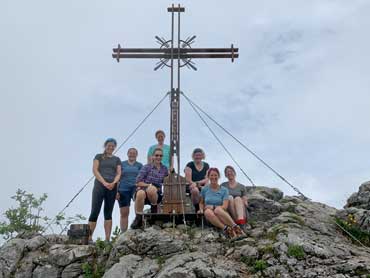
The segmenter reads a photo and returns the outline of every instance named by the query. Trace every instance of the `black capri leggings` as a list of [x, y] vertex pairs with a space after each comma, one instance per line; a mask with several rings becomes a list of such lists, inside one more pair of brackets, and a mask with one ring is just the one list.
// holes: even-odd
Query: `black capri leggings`
[[95, 180], [94, 185], [94, 187], [92, 193], [92, 204], [91, 213], [89, 219], [90, 222], [96, 222], [100, 213], [101, 207], [104, 200], [104, 219], [107, 220], [111, 220], [112, 218], [112, 214], [114, 206], [117, 190], [116, 186], [113, 190], [109, 190], [105, 187], [97, 180]]

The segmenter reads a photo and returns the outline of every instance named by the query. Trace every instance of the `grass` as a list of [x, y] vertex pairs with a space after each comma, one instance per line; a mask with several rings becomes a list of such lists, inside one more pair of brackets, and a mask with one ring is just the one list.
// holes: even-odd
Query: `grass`
[[166, 261], [165, 257], [161, 256], [158, 256], [154, 259], [156, 259], [157, 263], [158, 264], [160, 269], [161, 269], [163, 265]]
[[291, 218], [295, 220], [296, 222], [302, 226], [306, 224], [305, 223], [302, 217], [294, 213], [291, 215]]
[[266, 268], [267, 270], [268, 265], [266, 261], [262, 260], [258, 260], [256, 261], [255, 262], [253, 268], [254, 271], [257, 272], [261, 271], [261, 272], [265, 270]]
[[306, 254], [302, 246], [296, 245], [290, 245], [287, 252], [288, 256], [293, 257], [299, 260], [301, 260], [305, 258]]
[[258, 249], [259, 253], [262, 257], [265, 254], [272, 254], [276, 259], [279, 256], [277, 252], [273, 246], [272, 244], [268, 244], [268, 245], [263, 246]]
[[278, 234], [282, 233], [286, 233], [286, 226], [282, 224], [277, 224], [273, 226], [267, 234], [267, 238], [275, 242], [277, 241], [277, 238]]

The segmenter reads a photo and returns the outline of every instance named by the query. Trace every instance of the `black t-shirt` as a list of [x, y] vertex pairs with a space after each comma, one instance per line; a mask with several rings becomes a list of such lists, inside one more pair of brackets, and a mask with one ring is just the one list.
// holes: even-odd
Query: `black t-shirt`
[[203, 162], [203, 169], [202, 167], [201, 171], [198, 171], [196, 167], [195, 168], [195, 163], [192, 161], [185, 165], [190, 168], [192, 171], [192, 180], [193, 182], [197, 182], [203, 180], [206, 176], [206, 174], [209, 168], [209, 164], [205, 162]]
[[98, 170], [102, 177], [108, 182], [113, 182], [117, 172], [117, 166], [121, 166], [121, 161], [119, 157], [115, 156], [110, 157], [106, 156], [107, 157], [103, 158], [103, 154], [97, 154], [94, 159], [99, 161], [99, 165]]

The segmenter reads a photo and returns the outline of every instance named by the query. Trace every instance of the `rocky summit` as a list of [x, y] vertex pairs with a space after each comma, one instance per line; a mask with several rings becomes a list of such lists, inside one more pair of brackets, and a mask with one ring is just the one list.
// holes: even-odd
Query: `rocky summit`
[[179, 224], [174, 230], [173, 225], [158, 223], [143, 230], [130, 230], [115, 239], [112, 245], [99, 241], [93, 246], [68, 244], [67, 236], [41, 235], [26, 239], [22, 238], [11, 239], [0, 248], [0, 277], [44, 278], [57, 277], [102, 277], [106, 278], [125, 277], [155, 277], [159, 278], [206, 277], [330, 277], [336, 278], [355, 277], [370, 278], [370, 249], [350, 238], [339, 226], [344, 227], [364, 239], [370, 235], [370, 182], [361, 185], [359, 191], [349, 198], [343, 210], [338, 210], [321, 203], [294, 197], [284, 196], [280, 190], [266, 187], [248, 187], [250, 210], [249, 226], [247, 230], [248, 237], [238, 241], [231, 242], [210, 227], [187, 227]]

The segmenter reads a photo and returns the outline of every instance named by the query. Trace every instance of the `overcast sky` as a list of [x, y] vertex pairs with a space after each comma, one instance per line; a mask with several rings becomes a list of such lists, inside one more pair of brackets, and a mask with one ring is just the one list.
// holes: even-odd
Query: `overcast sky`
[[[187, 10], [182, 17], [183, 38], [193, 35], [198, 35], [194, 47], [229, 47], [232, 43], [239, 48], [240, 58], [234, 63], [228, 60], [202, 60], [197, 62], [198, 72], [182, 70], [182, 90], [312, 199], [340, 208], [348, 197], [363, 182], [370, 179], [369, 143], [370, 139], [370, 77], [370, 40], [368, 33], [370, 26], [370, 2], [366, 0], [326, 0], [238, 1], [228, 2], [204, 0], [198, 1], [181, 1]], [[95, 154], [102, 151], [102, 144], [107, 137], [114, 137], [121, 143], [148, 112], [169, 89], [169, 70], [153, 71], [156, 60], [129, 60], [118, 63], [110, 57], [112, 49], [119, 43], [125, 47], [157, 47], [154, 35], [170, 38], [170, 16], [166, 9], [172, 1], [40, 1], [22, 1], [0, 0], [0, 91], [1, 95], [0, 108], [1, 147], [0, 166], [2, 179], [0, 205], [1, 213], [12, 205], [10, 198], [18, 187], [37, 194], [48, 193], [49, 197], [45, 205], [48, 216], [54, 216], [91, 176], [92, 160]], [[182, 166], [190, 159], [191, 150], [198, 146], [205, 149], [208, 163], [221, 169], [228, 164], [234, 164], [183, 100], [181, 114]], [[144, 161], [148, 146], [154, 143], [155, 129], [169, 130], [169, 104], [167, 100], [117, 155], [125, 160], [127, 147], [136, 146], [139, 150], [139, 161]], [[245, 151], [216, 129], [246, 171], [258, 185], [277, 187], [289, 195], [295, 194], [291, 189]], [[70, 214], [81, 213], [89, 217], [92, 185], [89, 185], [66, 212]], [[240, 171], [237, 176], [242, 183], [249, 184]], [[114, 213], [114, 225], [118, 224], [118, 205]], [[98, 235], [103, 235], [100, 227]]]

